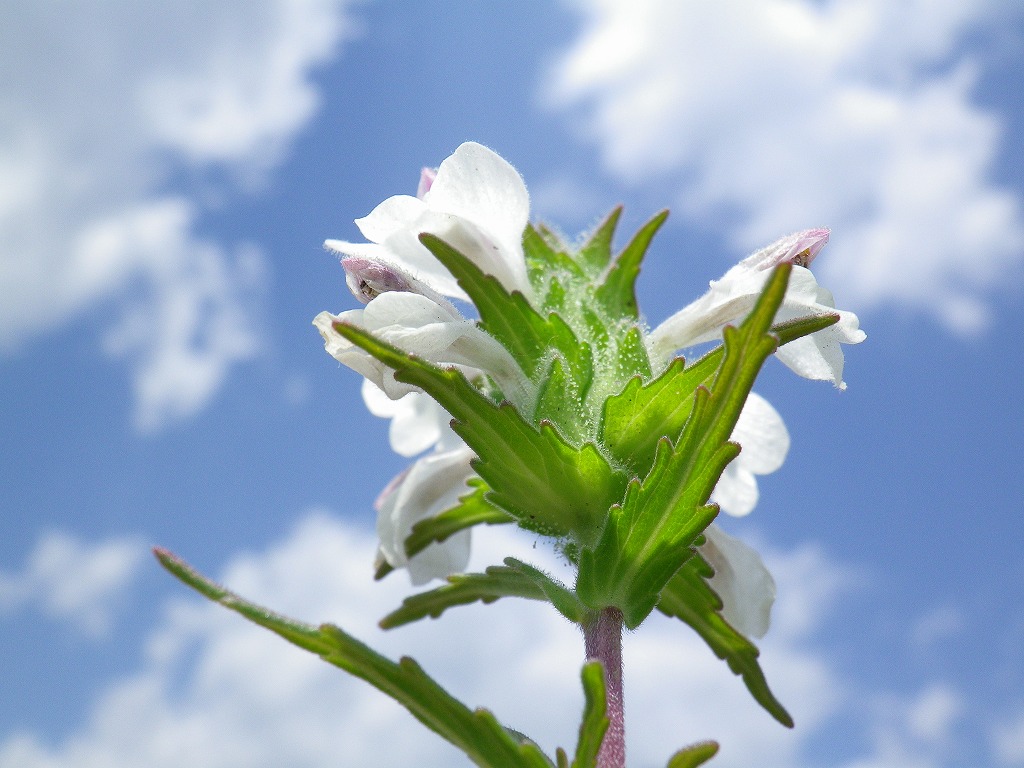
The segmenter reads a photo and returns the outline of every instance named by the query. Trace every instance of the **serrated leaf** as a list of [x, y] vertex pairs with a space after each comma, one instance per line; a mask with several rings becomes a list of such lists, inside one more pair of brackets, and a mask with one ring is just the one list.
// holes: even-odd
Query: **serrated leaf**
[[549, 768], [554, 763], [530, 742], [520, 742], [508, 733], [488, 710], [471, 710], [449, 694], [438, 684], [411, 658], [404, 657], [396, 664], [330, 623], [314, 626], [286, 618], [242, 598], [198, 573], [183, 561], [165, 550], [154, 550], [161, 564], [176, 577], [202, 594], [332, 664], [369, 683], [398, 702], [422, 723], [463, 751], [473, 763], [484, 768]]
[[696, 768], [714, 757], [719, 752], [719, 744], [713, 741], [707, 741], [692, 745], [681, 750], [674, 754], [667, 764], [667, 768]]
[[735, 456], [739, 447], [728, 441], [744, 402], [765, 359], [776, 349], [779, 340], [768, 332], [786, 289], [791, 267], [784, 264], [772, 272], [754, 308], [739, 329], [728, 327], [723, 330], [724, 350], [720, 367], [711, 389], [699, 388], [694, 395], [692, 411], [675, 446], [663, 437], [655, 450], [653, 466], [643, 482], [631, 481], [621, 508], [613, 509], [597, 546], [581, 550], [577, 588], [581, 599], [591, 608], [616, 607], [623, 612], [625, 625], [631, 629], [639, 625], [654, 608], [661, 590], [692, 553], [690, 546], [718, 512], [706, 503], [726, 466]]
[[593, 540], [601, 528], [607, 509], [620, 498], [625, 479], [591, 442], [577, 448], [568, 443], [549, 423], [543, 422], [538, 429], [524, 419], [514, 406], [505, 402], [498, 407], [477, 390], [456, 369], [441, 369], [377, 339], [362, 328], [339, 322], [333, 326], [339, 334], [395, 370], [396, 379], [422, 388], [454, 417], [453, 428], [478, 456], [473, 467], [490, 487], [489, 501], [515, 517], [521, 526], [552, 536], [571, 534], [583, 541]]
[[635, 283], [640, 271], [640, 266], [652, 239], [667, 217], [669, 212], [665, 210], [655, 216], [641, 228], [618, 256], [595, 292], [595, 297], [605, 308], [612, 317], [638, 319], [638, 311], [635, 293]]
[[[630, 483], [622, 506], [612, 510], [600, 541], [595, 548], [581, 550], [577, 589], [581, 599], [592, 609], [615, 605], [622, 611], [625, 625], [630, 629], [636, 628], [654, 608], [663, 585], [691, 554], [690, 546], [717, 514], [717, 507], [704, 505], [702, 482], [677, 482], [676, 468], [681, 462], [667, 440], [662, 440], [650, 473], [643, 483], [636, 481]], [[720, 453], [714, 463], [708, 462], [705, 470], [721, 472], [736, 451]]]
[[606, 690], [603, 665], [599, 662], [592, 661], [585, 664], [581, 673], [585, 696], [584, 712], [580, 727], [575, 754], [571, 768], [596, 768], [598, 754], [609, 724], [607, 713]]
[[718, 657], [726, 661], [733, 673], [739, 675], [755, 700], [783, 725], [793, 728], [793, 720], [771, 691], [758, 662], [759, 650], [748, 639], [730, 625], [721, 615], [722, 602], [707, 581], [713, 573], [712, 568], [698, 555], [691, 558], [673, 577], [662, 592], [657, 609], [668, 616], [680, 619], [692, 627]]
[[390, 629], [429, 617], [438, 618], [443, 612], [452, 607], [480, 602], [487, 604], [504, 597], [518, 597], [539, 600], [546, 600], [544, 592], [534, 579], [519, 569], [506, 566], [490, 566], [482, 573], [454, 574], [447, 578], [448, 584], [431, 590], [413, 595], [405, 599], [400, 607], [383, 618], [379, 623], [382, 629]]

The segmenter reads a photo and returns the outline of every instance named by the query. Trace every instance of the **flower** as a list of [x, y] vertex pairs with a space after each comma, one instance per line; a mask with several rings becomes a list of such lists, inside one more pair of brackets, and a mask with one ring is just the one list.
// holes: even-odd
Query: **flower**
[[828, 240], [828, 229], [812, 229], [789, 235], [754, 253], [730, 269], [720, 280], [711, 282], [707, 293], [667, 319], [650, 333], [646, 341], [653, 360], [666, 360], [677, 350], [720, 338], [723, 326], [741, 320], [750, 312], [773, 267], [786, 262], [794, 265], [783, 304], [776, 315], [777, 322], [815, 315], [837, 313], [840, 318], [836, 324], [779, 348], [775, 355], [801, 377], [816, 380], [829, 380], [842, 390], [846, 387], [842, 379], [844, 356], [840, 345], [860, 343], [867, 337], [859, 328], [859, 320], [853, 312], [837, 310], [832, 293], [819, 285], [807, 267]]
[[467, 530], [451, 536], [443, 542], [433, 544], [411, 558], [406, 555], [405, 542], [415, 524], [455, 506], [461, 496], [469, 492], [466, 482], [475, 474], [470, 463], [475, 454], [452, 431], [449, 424], [450, 418], [431, 398], [420, 392], [410, 392], [398, 400], [392, 400], [369, 380], [364, 380], [362, 391], [364, 401], [372, 414], [390, 419], [390, 441], [393, 449], [402, 456], [413, 456], [432, 449], [391, 481], [376, 500], [377, 531], [380, 542], [378, 556], [394, 568], [406, 567], [413, 585], [419, 585], [465, 569], [469, 557], [471, 532]]
[[365, 308], [346, 311], [338, 315], [322, 311], [313, 321], [323, 337], [327, 352], [374, 383], [390, 397], [396, 399], [417, 389], [394, 379], [394, 371], [337, 333], [333, 325], [339, 322], [352, 324], [370, 331], [379, 339], [436, 364], [460, 367], [471, 378], [483, 371], [492, 376], [510, 400], [522, 404], [530, 400], [531, 386], [516, 362], [504, 347], [474, 323], [461, 316], [448, 302], [440, 303], [423, 294], [396, 290], [382, 293], [367, 303]]
[[356, 224], [370, 243], [354, 243], [335, 240], [327, 240], [324, 247], [347, 256], [361, 258], [396, 269], [446, 296], [462, 299], [467, 298], [454, 279], [419, 241], [420, 233], [431, 233], [463, 253], [486, 273], [494, 275], [508, 291], [517, 290], [530, 295], [521, 241], [529, 216], [529, 198], [524, 182], [512, 166], [494, 152], [476, 143], [466, 142], [441, 164], [433, 178], [427, 169], [421, 176], [419, 196], [399, 195], [387, 199]]

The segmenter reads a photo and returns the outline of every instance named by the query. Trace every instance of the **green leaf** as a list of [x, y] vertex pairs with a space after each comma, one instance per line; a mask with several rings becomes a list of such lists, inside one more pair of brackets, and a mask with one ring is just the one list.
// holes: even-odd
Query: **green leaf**
[[437, 618], [449, 608], [480, 602], [487, 604], [504, 597], [518, 597], [539, 600], [546, 600], [545, 593], [533, 578], [517, 568], [505, 566], [490, 566], [482, 573], [454, 574], [447, 578], [448, 584], [425, 592], [413, 595], [405, 599], [400, 607], [379, 621], [382, 629], [390, 629], [417, 621], [426, 617]]
[[689, 746], [675, 753], [669, 761], [667, 768], [696, 768], [705, 763], [717, 754], [719, 747], [718, 743], [711, 741], [706, 741]]
[[666, 209], [658, 214], [640, 229], [623, 251], [618, 256], [595, 293], [596, 298], [614, 318], [627, 317], [633, 319], [638, 319], [638, 311], [635, 293], [635, 283], [640, 271], [640, 266], [653, 237], [669, 215]]
[[774, 270], [756, 304], [740, 328], [726, 327], [723, 332], [724, 351], [718, 373], [710, 389], [699, 388], [694, 395], [692, 411], [675, 446], [664, 436], [657, 445], [652, 468], [643, 482], [631, 480], [621, 507], [612, 509], [598, 545], [581, 550], [577, 588], [581, 599], [592, 609], [614, 606], [622, 611], [626, 627], [633, 629], [652, 611], [665, 584], [692, 554], [691, 545], [718, 512], [706, 503], [727, 464], [735, 457], [740, 447], [728, 441], [754, 380], [767, 357], [777, 348], [778, 339], [768, 332], [785, 293], [791, 267], [784, 264]]
[[730, 625], [721, 615], [722, 601], [706, 580], [713, 575], [712, 567], [698, 555], [689, 559], [668, 583], [661, 594], [657, 609], [668, 616], [680, 619], [691, 626], [718, 657], [726, 661], [733, 673], [739, 675], [754, 698], [778, 721], [788, 727], [793, 727], [793, 720], [771, 691], [758, 662], [759, 650], [748, 639]]
[[607, 715], [606, 692], [603, 667], [600, 662], [592, 661], [585, 664], [581, 672], [585, 696], [584, 712], [580, 727], [572, 768], [596, 768], [598, 754], [609, 724]]
[[568, 443], [548, 422], [542, 422], [539, 429], [527, 422], [512, 404], [496, 405], [472, 386], [458, 370], [443, 370], [379, 340], [363, 329], [339, 322], [333, 326], [338, 333], [396, 371], [396, 379], [422, 388], [454, 417], [453, 428], [476, 453], [475, 469], [491, 488], [487, 500], [515, 517], [523, 527], [551, 536], [571, 534], [583, 542], [595, 540], [610, 505], [621, 498], [625, 477], [612, 466], [591, 442], [577, 448]]
[[473, 763], [484, 768], [549, 768], [553, 763], [532, 742], [519, 740], [508, 733], [488, 710], [480, 709], [472, 711], [445, 691], [411, 658], [404, 657], [396, 664], [335, 626], [326, 623], [318, 627], [292, 620], [245, 600], [201, 575], [167, 550], [158, 549], [154, 552], [163, 566], [179, 579], [202, 594], [332, 664], [369, 683], [398, 702], [423, 724], [465, 752]]

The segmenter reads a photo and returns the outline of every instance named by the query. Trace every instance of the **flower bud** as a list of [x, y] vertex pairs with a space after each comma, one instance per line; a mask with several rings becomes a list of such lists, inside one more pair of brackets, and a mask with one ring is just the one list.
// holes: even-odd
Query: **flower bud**
[[368, 303], [382, 293], [393, 291], [418, 292], [414, 279], [398, 270], [383, 263], [360, 257], [347, 257], [340, 260], [346, 274], [346, 282], [353, 295], [362, 303]]
[[807, 268], [828, 241], [831, 230], [824, 228], [816, 228], [801, 231], [784, 237], [755, 252], [739, 263], [747, 269], [760, 271], [772, 269], [780, 264], [788, 263]]

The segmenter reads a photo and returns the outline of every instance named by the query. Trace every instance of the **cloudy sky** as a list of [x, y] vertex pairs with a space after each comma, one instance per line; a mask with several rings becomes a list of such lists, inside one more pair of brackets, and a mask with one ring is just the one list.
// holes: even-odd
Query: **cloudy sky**
[[[762, 482], [762, 502], [749, 518], [724, 523], [762, 550], [778, 581], [779, 600], [762, 656], [769, 680], [798, 723], [792, 732], [777, 725], [685, 626], [654, 620], [626, 640], [627, 714], [632, 766], [659, 766], [683, 743], [714, 737], [724, 745], [713, 765], [866, 768], [1024, 765], [1024, 567], [1020, 567], [1024, 414], [1016, 387], [1024, 368], [1024, 185], [1024, 13], [996, 0], [664, 0], [486, 3], [227, 0], [216, 3], [7, 3], [0, 29], [0, 499], [0, 768], [460, 765], [457, 755], [379, 693], [192, 596], [152, 562], [147, 547], [164, 544], [239, 591], [302, 619], [335, 622], [394, 657], [409, 652], [467, 704], [485, 705], [548, 748], [575, 743], [581, 638], [543, 606], [497, 603], [384, 635], [374, 624], [412, 589], [402, 573], [373, 584], [373, 497], [405, 461], [389, 452], [385, 423], [364, 412], [357, 376], [328, 358], [310, 321], [320, 311], [353, 308], [338, 263], [320, 248], [324, 238], [358, 239], [353, 221], [390, 195], [415, 192], [420, 166], [437, 164], [466, 139], [488, 144], [519, 168], [531, 192], [534, 216], [575, 237], [618, 202], [626, 205], [622, 237], [664, 206], [673, 211], [640, 276], [640, 304], [652, 326], [695, 297], [740, 256], [784, 233], [828, 225], [834, 236], [814, 267], [841, 307], [858, 312], [869, 341], [847, 352], [847, 392], [799, 379], [772, 360], [757, 388], [784, 415], [794, 443], [785, 466]], [[480, 568], [512, 553], [554, 567], [544, 543], [493, 530], [475, 540]]]

